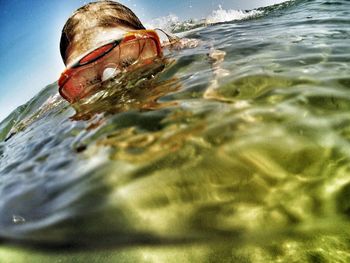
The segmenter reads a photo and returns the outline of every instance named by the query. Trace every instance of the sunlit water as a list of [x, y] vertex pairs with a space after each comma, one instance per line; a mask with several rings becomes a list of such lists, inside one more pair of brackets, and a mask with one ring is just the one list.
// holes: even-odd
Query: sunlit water
[[[11, 262], [350, 262], [350, 2], [343, 0], [332, 1], [315, 0], [311, 1], [295, 1], [264, 9], [254, 18], [200, 27], [182, 34], [202, 41], [197, 48], [169, 52], [165, 61], [159, 61], [155, 66], [106, 83], [104, 90], [79, 105], [70, 106], [58, 96], [56, 83], [47, 87], [27, 104], [17, 109], [1, 124], [0, 165], [0, 262]], [[226, 51], [223, 63], [216, 62], [209, 56], [214, 50]]]

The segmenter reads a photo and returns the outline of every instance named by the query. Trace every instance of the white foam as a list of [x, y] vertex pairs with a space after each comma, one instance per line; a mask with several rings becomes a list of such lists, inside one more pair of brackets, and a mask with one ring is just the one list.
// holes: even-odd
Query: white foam
[[223, 9], [221, 5], [219, 5], [219, 9], [212, 11], [212, 12], [205, 20], [207, 24], [212, 24], [226, 22], [238, 20], [242, 20], [258, 16], [262, 14], [264, 12], [256, 10], [247, 11], [230, 9], [228, 10]]
[[227, 10], [223, 9], [221, 5], [219, 5], [217, 10], [213, 10], [212, 13], [208, 16], [198, 20], [196, 19], [192, 19], [185, 21], [181, 21], [178, 16], [174, 14], [170, 14], [166, 16], [154, 19], [150, 22], [145, 24], [147, 28], [159, 28], [164, 30], [168, 32], [183, 32], [207, 24], [213, 24], [233, 21], [238, 20], [242, 20], [255, 17], [263, 14], [263, 11], [255, 10], [248, 11], [229, 9]]
[[174, 26], [181, 23], [179, 17], [173, 14], [168, 14], [170, 15], [154, 19], [149, 23], [146, 23], [146, 28], [159, 28], [169, 32], [173, 30]]

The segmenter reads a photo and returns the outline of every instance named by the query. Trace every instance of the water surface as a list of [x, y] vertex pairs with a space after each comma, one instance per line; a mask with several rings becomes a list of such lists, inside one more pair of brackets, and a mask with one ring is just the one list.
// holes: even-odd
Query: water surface
[[[71, 106], [58, 96], [56, 83], [48, 86], [29, 102], [19, 108], [0, 124], [0, 236], [1, 240], [0, 257], [10, 262], [146, 262], [350, 262], [350, 90], [350, 2], [343, 0], [331, 1], [315, 0], [310, 1], [294, 1], [258, 10], [255, 16], [248, 19], [203, 26], [181, 33], [187, 37], [200, 40], [202, 44], [195, 48], [169, 52], [165, 61], [159, 61], [156, 66], [107, 83], [104, 90], [79, 105]], [[227, 52], [223, 62], [217, 63], [209, 56], [216, 50]]]

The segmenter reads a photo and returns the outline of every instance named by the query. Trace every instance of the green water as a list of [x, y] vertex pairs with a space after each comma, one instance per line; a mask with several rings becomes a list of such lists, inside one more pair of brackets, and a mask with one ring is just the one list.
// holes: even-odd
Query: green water
[[[0, 239], [0, 262], [316, 262], [350, 262], [350, 37], [350, 1], [294, 1], [264, 9], [258, 17], [243, 21], [236, 21], [197, 28], [182, 34], [202, 41], [198, 47], [171, 52], [154, 66], [106, 83], [102, 91], [78, 105], [71, 106], [58, 96], [56, 83], [47, 87], [29, 102], [12, 113], [0, 126]], [[216, 50], [227, 52], [224, 60], [214, 62], [210, 55]]]

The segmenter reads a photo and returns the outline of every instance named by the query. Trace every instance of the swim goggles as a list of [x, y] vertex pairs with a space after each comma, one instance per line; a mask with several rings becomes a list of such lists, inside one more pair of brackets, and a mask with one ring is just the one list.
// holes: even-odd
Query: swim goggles
[[61, 75], [58, 81], [60, 95], [69, 102], [73, 103], [87, 96], [99, 86], [102, 82], [115, 76], [120, 72], [142, 62], [141, 65], [152, 63], [155, 58], [162, 56], [162, 50], [160, 40], [158, 34], [153, 30], [140, 30], [126, 33], [123, 37], [103, 45], [84, 55], [79, 60], [68, 67]]

